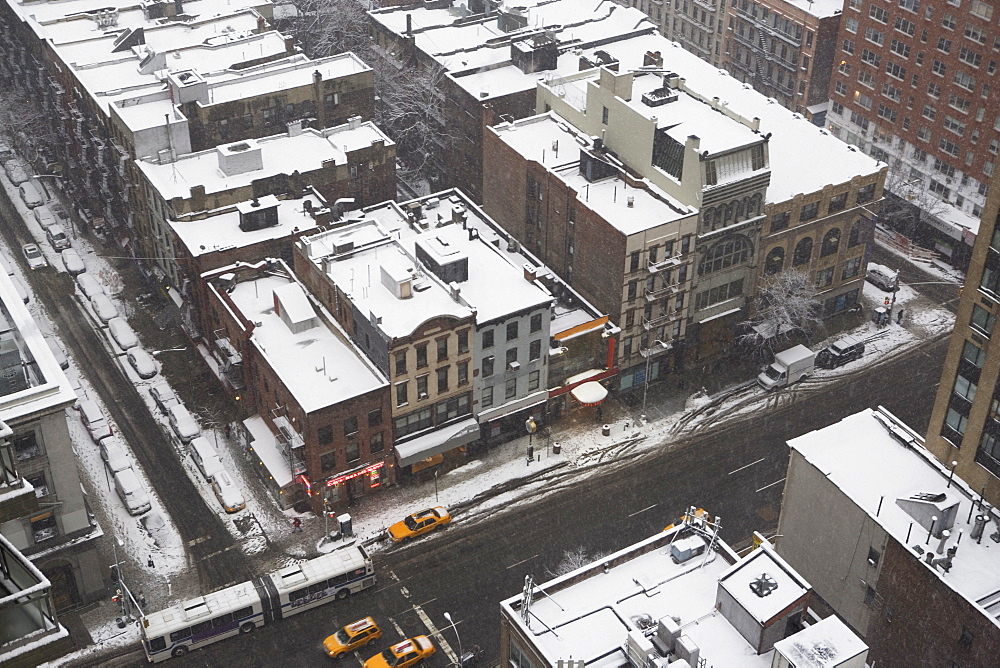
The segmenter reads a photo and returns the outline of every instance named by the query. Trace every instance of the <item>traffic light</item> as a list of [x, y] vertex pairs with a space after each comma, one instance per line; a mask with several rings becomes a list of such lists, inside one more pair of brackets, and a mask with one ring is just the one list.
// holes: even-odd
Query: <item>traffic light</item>
[[117, 592], [113, 595], [112, 600], [113, 602], [118, 603], [121, 601], [122, 593], [120, 589], [116, 591]]
[[890, 305], [890, 301], [889, 297], [886, 297], [884, 301], [885, 306], [889, 306]]

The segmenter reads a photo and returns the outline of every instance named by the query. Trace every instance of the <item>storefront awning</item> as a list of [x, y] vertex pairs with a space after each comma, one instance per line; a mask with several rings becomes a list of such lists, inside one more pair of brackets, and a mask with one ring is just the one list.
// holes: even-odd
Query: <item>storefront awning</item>
[[407, 466], [437, 454], [451, 450], [479, 438], [480, 434], [480, 427], [475, 418], [470, 418], [463, 421], [440, 428], [432, 432], [395, 446], [395, 450], [400, 466]]
[[480, 423], [484, 424], [489, 421], [495, 420], [545, 403], [548, 398], [548, 390], [541, 390], [521, 399], [509, 402], [495, 408], [480, 411], [478, 418]]
[[571, 395], [581, 404], [585, 406], [594, 406], [603, 402], [608, 394], [607, 389], [597, 381], [588, 381], [576, 387], [571, 391]]

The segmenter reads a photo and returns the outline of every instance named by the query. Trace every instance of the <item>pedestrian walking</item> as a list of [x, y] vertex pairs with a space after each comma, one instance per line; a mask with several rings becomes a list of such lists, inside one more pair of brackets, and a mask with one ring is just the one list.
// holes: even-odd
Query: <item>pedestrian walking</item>
[[302, 523], [300, 518], [296, 517], [293, 521], [293, 532], [302, 532]]
[[898, 312], [897, 317], [897, 325], [901, 325], [904, 315], [904, 309], [900, 309]]
[[147, 566], [150, 568], [155, 568], [154, 562], [150, 554], [148, 557]]

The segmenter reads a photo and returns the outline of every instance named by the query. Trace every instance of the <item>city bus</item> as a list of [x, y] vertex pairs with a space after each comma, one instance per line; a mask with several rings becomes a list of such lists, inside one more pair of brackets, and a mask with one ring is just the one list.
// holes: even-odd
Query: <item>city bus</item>
[[190, 651], [236, 635], [249, 633], [258, 627], [335, 600], [339, 600], [375, 585], [374, 564], [364, 547], [355, 545], [260, 576], [251, 581], [231, 586], [204, 596], [182, 602], [145, 616], [141, 623], [142, 643], [148, 660], [153, 663], [184, 656]]

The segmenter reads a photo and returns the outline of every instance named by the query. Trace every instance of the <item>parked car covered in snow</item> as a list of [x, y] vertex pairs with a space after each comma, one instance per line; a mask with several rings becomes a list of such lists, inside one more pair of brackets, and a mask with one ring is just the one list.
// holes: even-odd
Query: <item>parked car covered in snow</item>
[[[135, 332], [123, 317], [117, 317], [111, 319], [107, 324], [110, 335], [114, 340], [124, 351], [135, 347], [139, 345], [139, 341]], [[85, 273], [81, 278], [86, 275]]]
[[77, 284], [81, 291], [88, 300], [93, 298], [95, 294], [105, 294], [103, 287], [96, 278], [87, 273], [83, 273], [75, 277]]
[[[28, 264], [29, 268], [33, 270], [49, 266], [47, 261], [38, 246], [33, 243], [27, 243], [22, 246], [22, 252]], [[13, 272], [8, 273], [13, 276]]]
[[216, 451], [207, 438], [200, 436], [191, 441], [188, 445], [188, 449], [192, 459], [205, 479], [209, 482], [216, 475], [224, 470], [223, 464]]
[[166, 415], [170, 407], [179, 403], [178, 399], [169, 385], [165, 380], [161, 380], [152, 384], [148, 390], [158, 409]]
[[114, 481], [116, 490], [130, 515], [140, 515], [150, 510], [151, 506], [147, 492], [132, 468], [128, 468], [114, 474]]
[[44, 197], [35, 185], [29, 181], [22, 183], [19, 187], [19, 193], [22, 200], [28, 208], [34, 208], [44, 204]]
[[233, 479], [224, 469], [213, 477], [212, 486], [215, 493], [218, 499], [227, 513], [235, 513], [245, 508], [245, 500], [241, 492]]
[[132, 464], [131, 458], [123, 447], [114, 439], [109, 439], [105, 438], [99, 444], [101, 457], [112, 474], [131, 468]]
[[97, 403], [91, 399], [81, 399], [78, 403], [78, 408], [80, 415], [81, 421], [88, 431], [95, 442], [112, 435], [112, 430], [106, 418]]
[[182, 442], [186, 444], [201, 434], [200, 426], [192, 414], [181, 403], [169, 407], [167, 413], [170, 426]]
[[18, 186], [30, 180], [32, 171], [28, 165], [22, 160], [16, 158], [8, 161], [4, 164], [4, 168], [11, 182], [16, 186]]
[[104, 294], [96, 294], [91, 300], [91, 305], [96, 315], [101, 322], [106, 324], [111, 320], [119, 316], [118, 309], [109, 297]]
[[151, 378], [157, 374], [157, 366], [155, 361], [150, 354], [140, 347], [134, 347], [129, 350], [127, 354], [128, 361], [140, 378], [145, 379]]
[[71, 242], [62, 226], [57, 223], [46, 228], [46, 237], [54, 251], [61, 251], [70, 248]]
[[33, 211], [33, 215], [35, 219], [43, 229], [55, 224], [58, 222], [54, 214], [48, 205], [43, 205], [36, 207]]
[[78, 276], [86, 271], [86, 266], [81, 256], [75, 249], [67, 248], [61, 252], [60, 256], [66, 272], [73, 276]]

